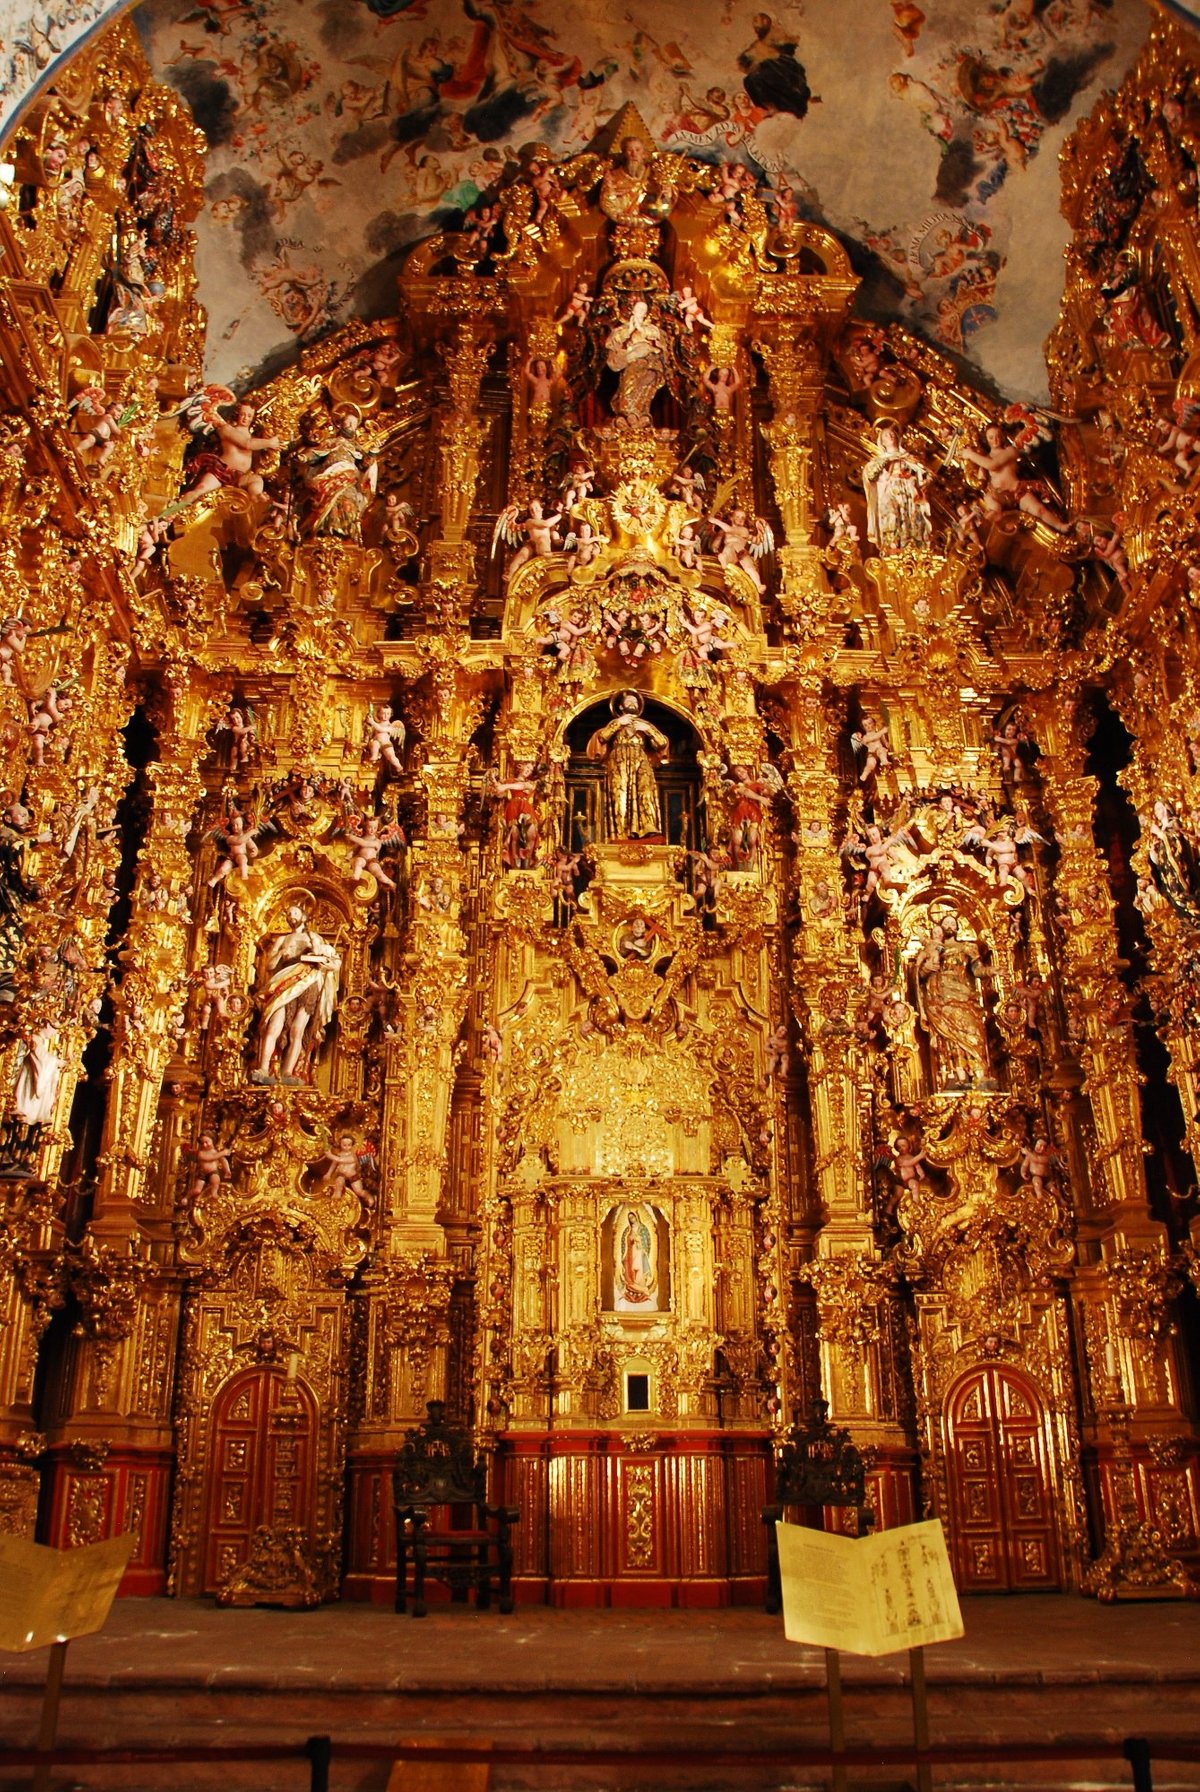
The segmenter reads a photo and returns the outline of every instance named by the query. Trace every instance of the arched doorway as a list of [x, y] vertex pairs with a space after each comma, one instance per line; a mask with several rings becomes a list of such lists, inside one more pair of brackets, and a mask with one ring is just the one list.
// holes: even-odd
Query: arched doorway
[[1054, 1515], [1053, 1449], [1044, 1403], [1031, 1381], [1007, 1368], [989, 1363], [968, 1373], [948, 1390], [944, 1411], [945, 1460], [951, 1554], [957, 1583], [961, 1592], [1062, 1590], [1062, 1576]]
[[294, 1527], [311, 1536], [316, 1529], [316, 1408], [307, 1387], [299, 1380], [289, 1381], [277, 1367], [259, 1366], [236, 1373], [217, 1393], [210, 1416], [208, 1474], [202, 1592], [213, 1593], [246, 1558], [257, 1526]]

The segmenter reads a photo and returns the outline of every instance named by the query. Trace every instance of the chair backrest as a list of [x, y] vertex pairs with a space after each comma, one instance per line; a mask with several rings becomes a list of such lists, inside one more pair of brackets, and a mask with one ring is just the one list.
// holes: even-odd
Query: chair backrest
[[797, 1415], [777, 1454], [775, 1464], [775, 1500], [779, 1505], [844, 1506], [864, 1509], [867, 1463], [846, 1429], [829, 1424], [827, 1401], [814, 1399], [808, 1423], [801, 1424]]
[[486, 1462], [477, 1454], [469, 1433], [454, 1427], [446, 1422], [444, 1402], [436, 1400], [427, 1403], [427, 1419], [407, 1434], [393, 1468], [393, 1492], [396, 1505], [400, 1507], [470, 1503], [482, 1505], [486, 1498]]

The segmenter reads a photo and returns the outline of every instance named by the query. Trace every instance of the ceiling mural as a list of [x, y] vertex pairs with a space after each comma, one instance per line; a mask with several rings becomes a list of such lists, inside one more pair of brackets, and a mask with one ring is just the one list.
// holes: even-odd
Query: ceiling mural
[[753, 181], [774, 209], [815, 218], [840, 233], [865, 281], [864, 308], [903, 319], [969, 360], [1010, 396], [1043, 396], [1042, 342], [1058, 311], [1066, 227], [1058, 212], [1057, 150], [1075, 118], [1124, 75], [1148, 27], [1143, 0], [858, 0], [850, 39], [847, 0], [772, 0], [770, 13], [738, 0], [608, 0], [570, 11], [553, 0], [150, 0], [135, 16], [155, 71], [185, 95], [210, 142], [207, 210], [200, 220], [201, 291], [209, 313], [209, 373], [236, 386], [261, 378], [340, 320], [395, 310], [395, 273], [407, 245], [434, 229], [451, 228], [487, 202], [488, 189], [536, 142], [558, 154], [580, 150], [630, 101], [664, 147], [732, 164], [728, 188]]

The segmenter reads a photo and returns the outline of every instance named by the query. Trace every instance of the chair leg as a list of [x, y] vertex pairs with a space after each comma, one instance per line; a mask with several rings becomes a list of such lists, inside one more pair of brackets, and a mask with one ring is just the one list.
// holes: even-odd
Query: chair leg
[[419, 1538], [414, 1545], [414, 1593], [412, 1615], [416, 1618], [422, 1618], [427, 1614], [424, 1594], [426, 1570], [427, 1546]]
[[406, 1607], [407, 1553], [403, 1542], [398, 1539], [397, 1546], [397, 1562], [394, 1611], [399, 1614], [405, 1613]]
[[499, 1609], [502, 1614], [511, 1614], [514, 1609], [514, 1602], [511, 1591], [512, 1561], [512, 1550], [506, 1543], [501, 1543], [498, 1554], [499, 1604]]
[[477, 1557], [478, 1564], [477, 1571], [477, 1609], [481, 1611], [490, 1609], [491, 1601], [491, 1583], [488, 1559], [489, 1547], [485, 1542], [478, 1546]]

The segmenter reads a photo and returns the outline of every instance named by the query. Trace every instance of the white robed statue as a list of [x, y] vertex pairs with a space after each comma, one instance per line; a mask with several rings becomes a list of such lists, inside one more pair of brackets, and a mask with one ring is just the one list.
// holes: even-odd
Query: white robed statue
[[[276, 1080], [295, 1083], [301, 1058], [306, 1051], [310, 1061], [336, 1008], [341, 958], [335, 947], [308, 924], [304, 909], [295, 903], [286, 910], [287, 931], [271, 937], [263, 949], [263, 966], [266, 973], [260, 1018], [260, 1053], [250, 1080], [261, 1083]], [[273, 1072], [273, 1063], [278, 1052], [280, 1062]]]

